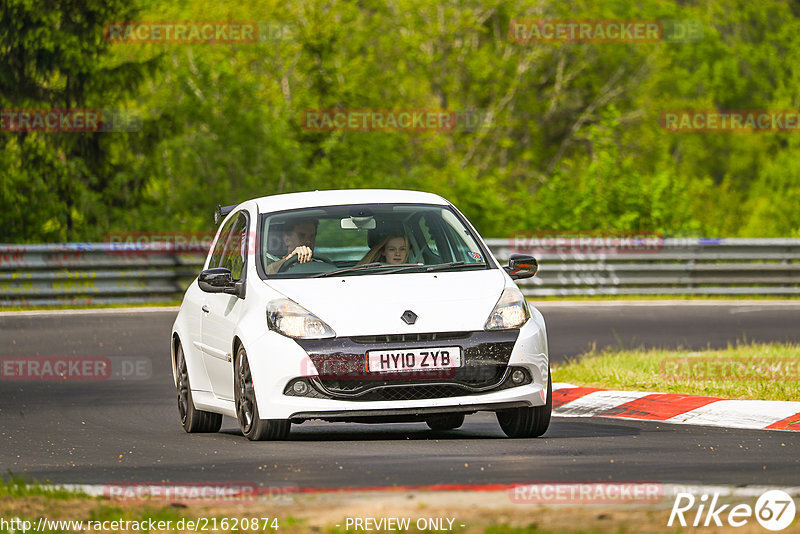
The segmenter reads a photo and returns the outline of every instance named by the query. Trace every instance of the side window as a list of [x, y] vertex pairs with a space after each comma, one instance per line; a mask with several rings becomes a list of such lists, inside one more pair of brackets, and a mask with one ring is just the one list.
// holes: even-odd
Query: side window
[[216, 268], [221, 266], [221, 263], [225, 246], [232, 227], [236, 222], [238, 218], [237, 217], [233, 217], [226, 222], [219, 234], [217, 241], [215, 242], [210, 262], [209, 263], [208, 268]]
[[427, 214], [419, 219], [419, 223], [425, 243], [428, 249], [435, 257], [427, 259], [426, 263], [445, 261], [451, 261], [452, 254], [448, 242], [447, 238], [442, 229], [442, 223], [441, 218], [434, 215]]
[[454, 259], [471, 263], [481, 262], [484, 261], [480, 252], [480, 247], [467, 230], [460, 222], [453, 213], [448, 210], [443, 210], [442, 214], [442, 218], [444, 222], [443, 227], [449, 241], [456, 252]]
[[234, 279], [241, 279], [247, 255], [247, 217], [241, 212], [236, 219], [228, 235], [220, 266], [230, 270]]
[[247, 218], [242, 211], [238, 215], [227, 222], [220, 233], [218, 241], [215, 244], [211, 260], [208, 268], [222, 267], [230, 270], [234, 279], [241, 279], [245, 264], [247, 252]]
[[430, 251], [438, 255], [438, 249], [436, 241], [434, 240], [430, 230], [427, 216], [424, 216], [419, 219], [419, 226], [425, 243]]

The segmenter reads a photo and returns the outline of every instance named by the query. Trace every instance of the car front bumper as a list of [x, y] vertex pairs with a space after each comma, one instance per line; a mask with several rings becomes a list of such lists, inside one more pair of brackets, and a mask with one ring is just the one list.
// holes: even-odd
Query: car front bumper
[[[248, 358], [253, 375], [260, 418], [265, 419], [290, 419], [298, 422], [307, 419], [351, 420], [374, 417], [421, 417], [427, 414], [484, 411], [492, 411], [525, 406], [539, 406], [546, 403], [547, 382], [549, 378], [549, 361], [544, 323], [540, 314], [536, 313], [520, 329], [504, 333], [471, 332], [476, 335], [471, 340], [430, 340], [411, 342], [363, 343], [354, 350], [350, 340], [335, 339], [310, 342], [298, 342], [269, 331], [255, 344], [262, 349], [248, 348]], [[434, 398], [412, 398], [397, 400], [361, 400], [343, 395], [329, 395], [327, 389], [321, 396], [315, 389], [312, 396], [301, 396], [286, 394], [287, 386], [300, 377], [308, 377], [310, 382], [333, 378], [328, 371], [319, 371], [321, 361], [319, 356], [323, 351], [335, 355], [340, 362], [359, 362], [363, 370], [365, 352], [376, 348], [440, 346], [444, 343], [463, 345], [466, 364], [496, 366], [522, 368], [528, 373], [528, 383], [518, 386], [489, 387], [483, 391], [465, 391], [461, 394]], [[500, 373], [498, 386], [508, 374]], [[407, 384], [413, 388], [425, 383], [416, 382]], [[453, 380], [458, 383], [465, 376], [457, 375]], [[393, 387], [403, 386], [403, 382], [394, 382]]]

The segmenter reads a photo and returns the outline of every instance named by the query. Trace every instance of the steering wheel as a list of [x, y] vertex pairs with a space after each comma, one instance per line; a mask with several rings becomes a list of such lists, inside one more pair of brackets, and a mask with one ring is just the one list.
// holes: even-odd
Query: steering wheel
[[[298, 264], [298, 256], [295, 254], [283, 263], [277, 272], [280, 273], [284, 272]], [[316, 253], [312, 253], [311, 260], [330, 264], [335, 265], [334, 262], [325, 256]]]

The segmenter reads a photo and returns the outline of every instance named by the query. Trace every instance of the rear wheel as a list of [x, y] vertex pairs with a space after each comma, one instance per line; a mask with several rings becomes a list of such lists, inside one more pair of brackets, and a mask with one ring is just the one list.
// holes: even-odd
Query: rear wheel
[[453, 414], [447, 414], [431, 416], [425, 420], [430, 429], [439, 431], [457, 429], [464, 423], [465, 417], [464, 413], [457, 413]]
[[177, 398], [180, 418], [182, 426], [187, 433], [210, 433], [219, 431], [222, 424], [222, 415], [215, 413], [199, 410], [194, 407], [189, 380], [188, 371], [182, 346], [179, 342], [176, 349]]
[[552, 383], [548, 372], [547, 400], [544, 406], [529, 407], [525, 407], [499, 411], [496, 413], [498, 421], [504, 433], [511, 438], [525, 438], [538, 437], [544, 434], [548, 429], [551, 417], [552, 409]]
[[283, 440], [288, 436], [291, 423], [287, 420], [260, 420], [252, 376], [244, 347], [239, 347], [236, 355], [235, 376], [235, 402], [237, 417], [243, 435], [252, 441], [275, 440]]

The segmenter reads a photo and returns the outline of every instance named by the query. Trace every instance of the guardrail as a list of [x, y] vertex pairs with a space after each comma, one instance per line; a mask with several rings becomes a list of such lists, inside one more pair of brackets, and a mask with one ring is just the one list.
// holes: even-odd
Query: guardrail
[[24, 306], [71, 305], [163, 302], [177, 300], [197, 275], [204, 261], [207, 251], [198, 246], [182, 246], [178, 248], [169, 243], [148, 243], [133, 250], [110, 243], [69, 243], [65, 244], [0, 245], [0, 306]]
[[[565, 247], [555, 239], [539, 241], [536, 245], [512, 239], [488, 239], [488, 244], [497, 258], [504, 264], [512, 252], [531, 253], [539, 259], [540, 269], [536, 277], [518, 282], [527, 296], [642, 295], [766, 295], [788, 296], [800, 294], [800, 239], [657, 239], [647, 246], [619, 247], [595, 253]], [[151, 243], [132, 251], [110, 243], [78, 243], [74, 244], [0, 245], [0, 306], [62, 305], [164, 302], [178, 299], [198, 273], [206, 254], [202, 247], [174, 246], [167, 243]]]
[[655, 295], [774, 295], [787, 296], [800, 294], [800, 239], [712, 239], [698, 238], [676, 239], [640, 239], [638, 244], [615, 241], [606, 252], [594, 253], [581, 251], [603, 249], [602, 240], [598, 247], [590, 238], [583, 249], [578, 239], [566, 239], [561, 243], [555, 238], [538, 239], [534, 247], [524, 239], [488, 239], [487, 243], [499, 261], [505, 262], [511, 253], [532, 253], [540, 263], [539, 273], [533, 278], [519, 282], [526, 296]]

